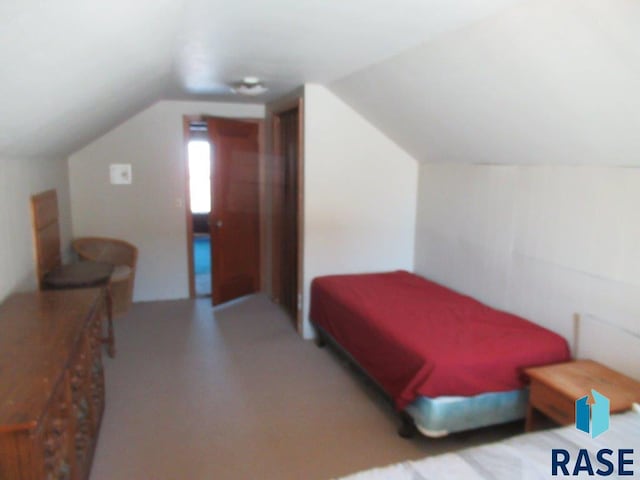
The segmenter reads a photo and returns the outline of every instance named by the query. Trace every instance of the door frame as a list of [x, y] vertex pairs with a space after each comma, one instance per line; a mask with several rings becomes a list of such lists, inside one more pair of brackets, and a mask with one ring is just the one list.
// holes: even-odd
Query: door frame
[[[273, 155], [271, 159], [271, 168], [274, 164], [274, 160], [282, 156], [282, 147], [280, 143], [280, 123], [279, 116], [284, 113], [297, 108], [298, 112], [298, 150], [297, 175], [298, 190], [297, 203], [297, 235], [298, 253], [297, 264], [297, 303], [295, 323], [298, 334], [303, 334], [304, 292], [304, 178], [304, 100], [301, 94], [294, 97], [272, 102], [267, 105], [267, 117], [270, 128], [271, 151]], [[275, 240], [275, 232], [272, 227], [270, 234], [271, 246], [271, 266], [270, 291], [272, 300], [278, 304], [279, 285], [278, 278], [280, 272], [275, 266], [274, 259], [280, 257], [276, 251], [278, 247]], [[273, 218], [278, 213], [273, 211], [274, 199], [277, 185], [274, 179], [274, 168], [269, 179], [270, 185], [270, 196], [272, 209], [271, 213], [272, 219], [269, 226], [273, 227]]]
[[[185, 209], [186, 227], [189, 298], [196, 299], [193, 242], [194, 237], [193, 228], [193, 215], [191, 211], [190, 196], [189, 167], [188, 145], [190, 140], [190, 124], [193, 122], [206, 121], [206, 118], [215, 118], [233, 120], [258, 124], [258, 147], [259, 151], [258, 158], [259, 182], [259, 256], [258, 269], [260, 278], [262, 279], [264, 246], [267, 237], [266, 233], [265, 210], [264, 179], [263, 175], [265, 159], [265, 127], [265, 119], [258, 118], [228, 117], [213, 115], [185, 115], [183, 117], [183, 162], [185, 182]], [[260, 292], [265, 290], [264, 281], [260, 281]]]

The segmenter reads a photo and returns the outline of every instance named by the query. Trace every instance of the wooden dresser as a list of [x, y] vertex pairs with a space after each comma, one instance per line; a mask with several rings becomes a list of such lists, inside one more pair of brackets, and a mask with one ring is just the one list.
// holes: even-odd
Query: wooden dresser
[[105, 402], [103, 368], [101, 356], [101, 319], [104, 312], [104, 296], [101, 289], [82, 289], [78, 290], [45, 291], [13, 295], [0, 305], [0, 480], [39, 480], [84, 479], [88, 478]]

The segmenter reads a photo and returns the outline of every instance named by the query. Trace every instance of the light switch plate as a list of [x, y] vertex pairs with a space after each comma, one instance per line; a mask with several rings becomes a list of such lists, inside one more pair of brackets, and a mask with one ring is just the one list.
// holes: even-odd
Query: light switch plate
[[132, 183], [132, 168], [131, 164], [110, 164], [110, 183], [113, 185], [123, 185]]

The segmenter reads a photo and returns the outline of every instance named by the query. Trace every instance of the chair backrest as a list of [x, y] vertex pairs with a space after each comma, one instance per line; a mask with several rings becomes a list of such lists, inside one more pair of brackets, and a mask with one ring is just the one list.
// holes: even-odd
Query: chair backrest
[[75, 239], [72, 243], [73, 248], [82, 260], [100, 261], [117, 265], [126, 265], [135, 269], [137, 261], [138, 249], [133, 245], [123, 240], [104, 237], [83, 237]]
[[39, 284], [40, 285], [45, 274], [58, 267], [61, 263], [60, 237], [58, 203], [56, 190], [48, 190], [31, 197], [31, 203], [33, 234], [36, 262], [36, 271]]

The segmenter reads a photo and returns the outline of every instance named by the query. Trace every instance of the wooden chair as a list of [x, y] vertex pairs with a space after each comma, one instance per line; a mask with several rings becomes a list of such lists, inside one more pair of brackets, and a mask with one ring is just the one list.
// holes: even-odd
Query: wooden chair
[[102, 341], [107, 344], [107, 352], [111, 357], [115, 357], [115, 341], [113, 329], [113, 312], [110, 279], [114, 269], [112, 264], [100, 262], [85, 262], [63, 265], [61, 259], [58, 203], [56, 190], [49, 190], [31, 197], [32, 220], [38, 282], [40, 290], [93, 288], [101, 287], [105, 290], [108, 323], [107, 327], [108, 335]]
[[113, 305], [114, 315], [117, 316], [127, 312], [132, 302], [138, 252], [135, 246], [123, 240], [103, 237], [84, 237], [75, 239], [72, 243], [72, 247], [81, 260], [108, 263], [116, 267], [111, 277], [111, 287], [113, 298]]

